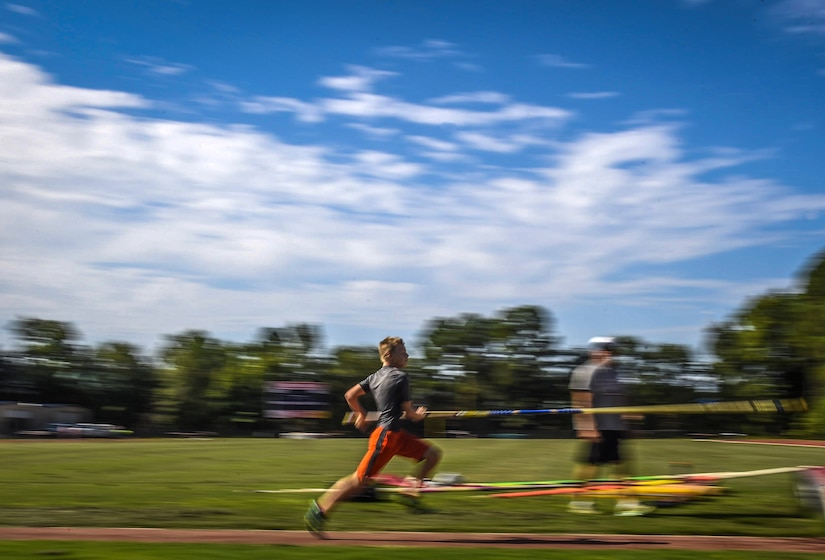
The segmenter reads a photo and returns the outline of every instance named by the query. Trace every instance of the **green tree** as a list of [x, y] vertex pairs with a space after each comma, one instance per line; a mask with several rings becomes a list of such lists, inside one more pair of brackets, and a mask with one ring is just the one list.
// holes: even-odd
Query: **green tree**
[[271, 428], [274, 422], [277, 429], [293, 430], [300, 429], [318, 429], [316, 420], [270, 420], [265, 417], [265, 383], [277, 381], [323, 381], [329, 359], [321, 352], [322, 334], [320, 326], [302, 323], [276, 328], [267, 327], [259, 330], [255, 342], [233, 348], [229, 354], [229, 361], [221, 374], [221, 385], [224, 389], [224, 398], [227, 402], [225, 424], [229, 423], [235, 431], [247, 428]]
[[[718, 381], [709, 364], [695, 359], [691, 350], [686, 346], [668, 343], [650, 343], [636, 337], [617, 337], [618, 349], [616, 359], [631, 405], [646, 405], [686, 403], [699, 399], [717, 398], [718, 393]], [[714, 417], [690, 416], [678, 417], [666, 415], [646, 415], [641, 426], [644, 430], [698, 431], [715, 430]], [[732, 431], [729, 426], [721, 431]]]
[[800, 424], [804, 433], [821, 438], [825, 437], [825, 322], [823, 318], [825, 314], [825, 250], [813, 258], [802, 273], [802, 283], [804, 291], [801, 297], [804, 302], [798, 329], [805, 357], [803, 393], [808, 399], [811, 411], [802, 417]]
[[82, 405], [88, 405], [92, 399], [87, 391], [91, 386], [88, 349], [79, 344], [80, 333], [71, 323], [28, 317], [22, 317], [11, 322], [10, 329], [20, 345], [20, 350], [17, 355], [17, 362], [21, 367], [25, 378], [22, 382], [36, 401], [47, 403], [68, 403]]
[[825, 311], [825, 252], [814, 258], [811, 265], [801, 273], [801, 291], [775, 291], [751, 299], [727, 321], [710, 327], [713, 349], [717, 359], [713, 368], [722, 381], [721, 394], [727, 398], [775, 398], [804, 396], [809, 400], [810, 412], [806, 415], [788, 417], [755, 416], [750, 420], [754, 429], [766, 431], [780, 431], [788, 428], [791, 421], [807, 435], [825, 436], [825, 400], [822, 395], [825, 384], [825, 323], [821, 320]]
[[132, 428], [140, 427], [152, 409], [154, 392], [158, 387], [158, 381], [154, 366], [148, 358], [142, 355], [137, 347], [125, 342], [106, 342], [96, 348], [93, 359], [99, 385], [95, 402], [98, 413], [95, 417], [100, 421], [119, 424]]
[[181, 334], [168, 336], [167, 341], [160, 353], [163, 364], [159, 371], [161, 382], [157, 395], [157, 402], [160, 422], [181, 430], [211, 430], [216, 428], [221, 411], [222, 403], [216, 397], [219, 375], [227, 362], [227, 354], [223, 344], [203, 331], [191, 330]]
[[[503, 310], [490, 318], [474, 314], [465, 314], [452, 318], [438, 318], [429, 323], [422, 336], [425, 362], [422, 372], [428, 374], [421, 384], [430, 391], [429, 400], [440, 407], [459, 409], [500, 409], [541, 408], [547, 401], [562, 398], [563, 387], [545, 369], [546, 362], [555, 352], [556, 339], [551, 333], [552, 322], [548, 312], [538, 306], [522, 306]], [[536, 420], [513, 416], [486, 422], [489, 425], [518, 427]]]
[[3, 352], [0, 356], [0, 401], [22, 401], [31, 402], [37, 400], [33, 398], [33, 390], [25, 375], [25, 366], [22, 362], [22, 357], [10, 352]]
[[212, 404], [216, 419], [215, 426], [221, 432], [245, 434], [264, 425], [262, 410], [263, 388], [269, 363], [267, 354], [261, 353], [259, 344], [223, 344], [224, 360], [220, 368], [215, 370], [207, 393], [208, 399]]

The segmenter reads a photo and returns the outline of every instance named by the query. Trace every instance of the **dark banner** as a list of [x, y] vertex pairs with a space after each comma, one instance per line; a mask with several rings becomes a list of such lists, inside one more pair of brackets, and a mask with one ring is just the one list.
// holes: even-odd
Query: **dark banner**
[[329, 418], [331, 414], [329, 408], [329, 398], [330, 392], [328, 384], [317, 382], [287, 382], [279, 381], [265, 383], [264, 406], [264, 417], [275, 419], [302, 418]]

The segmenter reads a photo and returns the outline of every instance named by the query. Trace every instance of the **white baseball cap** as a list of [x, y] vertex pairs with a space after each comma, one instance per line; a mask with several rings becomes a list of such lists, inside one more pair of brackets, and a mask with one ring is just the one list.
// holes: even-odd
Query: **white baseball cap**
[[588, 345], [591, 350], [597, 350], [608, 351], [613, 352], [617, 346], [616, 341], [614, 337], [593, 337], [588, 341]]

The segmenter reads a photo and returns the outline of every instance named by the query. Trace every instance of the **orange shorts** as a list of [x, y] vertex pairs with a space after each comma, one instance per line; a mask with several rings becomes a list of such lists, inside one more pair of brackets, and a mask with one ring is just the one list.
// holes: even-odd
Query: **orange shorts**
[[368, 449], [361, 461], [356, 471], [358, 479], [362, 481], [366, 478], [378, 474], [393, 457], [397, 455], [419, 461], [423, 458], [430, 448], [430, 444], [405, 430], [390, 430], [385, 427], [378, 427], [370, 434]]

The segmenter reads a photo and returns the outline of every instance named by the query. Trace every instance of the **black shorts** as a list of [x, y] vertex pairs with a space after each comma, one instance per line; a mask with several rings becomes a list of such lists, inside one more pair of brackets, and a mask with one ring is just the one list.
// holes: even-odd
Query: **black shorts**
[[582, 463], [593, 465], [601, 465], [609, 463], [617, 463], [622, 461], [620, 450], [620, 443], [625, 437], [625, 432], [620, 430], [606, 430], [600, 432], [601, 437], [599, 442], [588, 442], [583, 451]]

